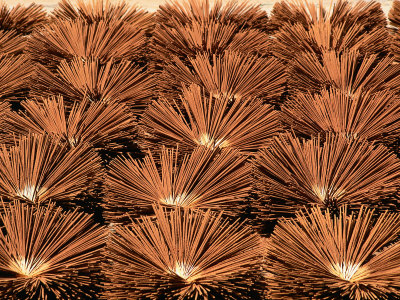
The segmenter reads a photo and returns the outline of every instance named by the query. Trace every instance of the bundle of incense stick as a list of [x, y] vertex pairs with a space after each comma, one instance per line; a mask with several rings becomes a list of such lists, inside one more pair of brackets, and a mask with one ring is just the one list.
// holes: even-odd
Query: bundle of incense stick
[[0, 299], [111, 299], [195, 300], [208, 299], [347, 299], [361, 300], [400, 299], [400, 0], [395, 0], [387, 17], [377, 1], [334, 0], [330, 3], [307, 0], [285, 0], [276, 3], [270, 15], [254, 2], [227, 0], [170, 0], [151, 13], [137, 6], [105, 0], [61, 0], [53, 11], [47, 13], [41, 5], [0, 6]]

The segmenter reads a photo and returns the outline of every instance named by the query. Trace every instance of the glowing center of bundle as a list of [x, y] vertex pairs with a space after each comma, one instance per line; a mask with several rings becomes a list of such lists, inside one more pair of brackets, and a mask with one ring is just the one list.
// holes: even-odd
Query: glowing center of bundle
[[203, 145], [213, 149], [216, 147], [222, 148], [227, 147], [229, 146], [229, 142], [225, 140], [222, 138], [217, 140], [211, 137], [206, 133], [200, 136], [199, 139], [198, 143], [201, 145]]
[[167, 205], [180, 206], [185, 206], [184, 204], [186, 197], [186, 195], [184, 194], [181, 194], [177, 195], [171, 195], [164, 198], [160, 200], [163, 203]]
[[[339, 263], [332, 265], [331, 273], [333, 274], [344, 280], [352, 282], [359, 280], [366, 273], [366, 269], [361, 267], [360, 269], [360, 264], [344, 263]], [[358, 272], [357, 276], [354, 275]]]
[[28, 277], [33, 277], [40, 274], [41, 273], [47, 268], [47, 264], [42, 263], [42, 261], [38, 259], [34, 260], [35, 259], [27, 260], [26, 258], [22, 258], [18, 260], [13, 263], [15, 264], [10, 266], [12, 270], [21, 275]]
[[74, 137], [69, 137], [68, 140], [71, 146], [75, 147], [78, 143], [78, 139], [77, 138], [73, 136]]
[[325, 199], [327, 194], [327, 189], [325, 187], [321, 187], [317, 185], [312, 187], [312, 191], [322, 202], [326, 200]]
[[183, 263], [177, 262], [176, 263], [175, 267], [173, 270], [174, 273], [180, 277], [186, 280], [188, 280], [188, 279], [195, 268], [193, 265], [187, 265]]
[[29, 200], [33, 202], [37, 201], [36, 200], [39, 196], [45, 190], [42, 188], [41, 187], [39, 191], [36, 190], [38, 189], [36, 186], [28, 184], [29, 185], [25, 185], [22, 189], [16, 191], [16, 195], [22, 198], [28, 199]]
[[314, 195], [318, 197], [318, 198], [321, 202], [326, 204], [328, 202], [337, 199], [339, 199], [345, 192], [346, 191], [341, 189], [333, 190], [333, 188], [327, 188], [323, 186], [316, 185], [311, 188]]

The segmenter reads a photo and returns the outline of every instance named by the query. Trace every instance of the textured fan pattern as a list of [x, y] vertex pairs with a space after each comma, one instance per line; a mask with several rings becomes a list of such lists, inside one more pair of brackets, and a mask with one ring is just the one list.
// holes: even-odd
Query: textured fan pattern
[[162, 4], [154, 13], [124, 1], [92, 0], [61, 0], [51, 12], [40, 5], [0, 5], [0, 299], [20, 300], [87, 299], [117, 300], [128, 299], [178, 300], [227, 299], [279, 299], [384, 300], [400, 299], [400, 63], [400, 0], [395, 0], [387, 19], [379, 1], [346, 0], [320, 1], [282, 0], [268, 13], [255, 1], [227, 0], [172, 0]]

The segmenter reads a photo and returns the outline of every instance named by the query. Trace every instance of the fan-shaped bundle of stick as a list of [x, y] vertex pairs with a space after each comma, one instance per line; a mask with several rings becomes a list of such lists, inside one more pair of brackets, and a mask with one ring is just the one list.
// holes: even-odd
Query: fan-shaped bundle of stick
[[221, 93], [230, 98], [238, 97], [255, 98], [259, 98], [268, 103], [276, 103], [280, 101], [280, 97], [284, 90], [284, 85], [286, 81], [286, 74], [284, 66], [275, 58], [260, 58], [250, 55], [227, 51], [220, 55], [198, 54], [195, 59], [190, 59], [190, 66], [185, 65], [183, 62], [176, 58], [170, 65], [166, 66], [164, 74], [160, 75], [161, 79], [161, 84], [167, 84], [164, 90], [167, 97], [171, 87], [175, 86], [172, 92], [172, 96], [176, 95], [176, 90], [180, 92], [183, 87], [196, 84], [204, 88], [210, 94], [216, 94]]
[[323, 51], [330, 50], [334, 50], [338, 53], [347, 50], [359, 51], [363, 54], [378, 54], [380, 55], [389, 53], [390, 42], [389, 35], [386, 29], [386, 19], [379, 2], [373, 1], [358, 1], [354, 5], [349, 1], [345, 0], [331, 1], [328, 10], [321, 0], [318, 5], [309, 1], [296, 1], [286, 1], [275, 4], [271, 21], [272, 25], [279, 31], [275, 34], [275, 40], [272, 52], [278, 57], [284, 60], [289, 61], [298, 55], [307, 52], [312, 52], [320, 56]]
[[330, 20], [334, 25], [338, 25], [342, 23], [347, 23], [346, 26], [350, 27], [359, 23], [365, 25], [365, 31], [368, 32], [378, 27], [384, 27], [387, 23], [385, 15], [379, 2], [374, 0], [370, 1], [352, 1], [344, 0], [328, 1], [329, 7], [324, 2], [319, 0], [315, 2], [299, 0], [287, 0], [276, 2], [271, 13], [271, 22], [274, 27], [281, 27], [287, 24], [294, 24], [299, 23], [306, 27], [316, 23], [320, 20]]
[[127, 222], [130, 216], [152, 214], [152, 204], [159, 204], [171, 207], [183, 207], [219, 210], [225, 210], [226, 214], [234, 215], [244, 211], [243, 199], [250, 189], [251, 180], [250, 176], [251, 170], [250, 166], [245, 163], [246, 157], [240, 155], [237, 150], [223, 149], [212, 149], [202, 146], [196, 149], [189, 155], [180, 156], [178, 150], [163, 148], [154, 158], [151, 152], [144, 158], [143, 162], [135, 160], [131, 157], [123, 158], [118, 158], [109, 165], [110, 170], [106, 178], [105, 217], [114, 223]]
[[109, 1], [89, 0], [90, 1], [80, 0], [71, 1], [69, 0], [61, 0], [56, 8], [52, 12], [51, 16], [53, 19], [64, 20], [75, 20], [81, 18], [85, 20], [89, 24], [101, 21], [112, 22], [116, 20], [120, 20], [125, 22], [130, 25], [141, 27], [141, 29], [149, 28], [153, 26], [152, 14], [134, 5], [130, 5], [123, 1], [113, 3]]
[[136, 299], [158, 299], [162, 298], [171, 299], [260, 299], [262, 283], [260, 279], [261, 239], [247, 227], [237, 222], [231, 223], [219, 214], [215, 215], [208, 211], [204, 212], [197, 210], [186, 209], [182, 210], [178, 208], [170, 212], [165, 209], [155, 207], [155, 218], [147, 217], [140, 218], [131, 226], [115, 226], [107, 246], [107, 263], [104, 268], [107, 281], [105, 288], [105, 298], [110, 299], [119, 299], [123, 298]]
[[400, 257], [398, 237], [400, 232], [400, 215], [396, 213], [383, 213], [377, 217], [373, 216], [373, 211], [362, 208], [354, 214], [349, 215], [344, 207], [337, 215], [331, 216], [330, 211], [324, 211], [316, 207], [307, 212], [298, 213], [296, 219], [281, 220], [267, 245], [267, 282], [271, 299], [308, 299], [312, 298], [323, 299], [398, 299], [400, 295]]
[[0, 7], [0, 30], [9, 31], [15, 31], [22, 35], [26, 35], [30, 34], [33, 30], [43, 25], [47, 22], [47, 18], [46, 13], [42, 5], [35, 4], [33, 3], [26, 7], [18, 4], [10, 8], [3, 2]]
[[46, 206], [34, 207], [16, 201], [3, 207], [0, 217], [2, 228], [0, 232], [0, 298], [5, 299], [81, 299], [95, 296], [99, 289], [99, 283], [98, 278], [100, 250], [105, 244], [105, 234], [104, 229], [92, 223], [91, 216], [77, 211], [65, 212], [51, 204]]
[[62, 97], [53, 97], [47, 98], [42, 98], [41, 101], [35, 100], [29, 100], [22, 102], [22, 106], [26, 112], [10, 112], [6, 114], [4, 123], [8, 127], [3, 131], [7, 131], [6, 139], [12, 140], [14, 134], [26, 136], [31, 133], [42, 134], [46, 134], [54, 136], [60, 141], [69, 143], [73, 147], [82, 144], [87, 144], [97, 148], [117, 148], [121, 146], [117, 143], [122, 139], [132, 139], [134, 135], [135, 118], [132, 113], [124, 104], [113, 102], [100, 101], [96, 102], [90, 102], [87, 97], [81, 101], [72, 103], [72, 108], [68, 107]]
[[299, 93], [292, 97], [282, 106], [283, 118], [288, 125], [297, 132], [306, 136], [316, 135], [325, 132], [331, 132], [340, 133], [350, 136], [365, 138], [371, 141], [378, 140], [388, 143], [396, 139], [400, 132], [400, 100], [397, 94], [388, 89], [373, 93], [369, 91], [349, 94], [341, 90], [332, 89], [328, 90], [323, 90], [319, 93]]
[[[119, 39], [121, 43], [120, 48], [129, 47], [129, 41], [125, 40], [124, 38], [131, 38], [131, 46], [135, 52], [132, 51], [126, 59], [131, 59], [134, 55], [134, 60], [142, 65], [147, 63], [149, 58], [149, 54], [146, 50], [149, 43], [150, 37], [153, 33], [154, 23], [154, 14], [146, 11], [135, 5], [132, 5], [124, 0], [116, 2], [107, 0], [60, 0], [57, 7], [52, 12], [50, 18], [54, 23], [61, 20], [74, 22], [81, 20], [89, 26], [89, 30], [96, 30], [96, 24], [101, 23], [109, 24], [111, 31], [115, 24], [120, 23], [120, 28], [126, 30], [114, 32], [120, 35]], [[95, 36], [90, 42], [98, 43], [99, 42]], [[114, 40], [115, 44], [115, 48], [118, 48], [118, 41]], [[78, 39], [82, 37], [76, 36]], [[112, 39], [108, 42], [112, 43]]]
[[151, 75], [146, 72], [140, 67], [129, 61], [123, 61], [116, 63], [111, 59], [105, 64], [100, 63], [99, 59], [93, 58], [86, 60], [75, 58], [70, 62], [64, 60], [60, 63], [55, 72], [51, 71], [45, 67], [40, 65], [37, 67], [38, 77], [35, 78], [34, 86], [31, 87], [30, 95], [34, 98], [39, 98], [45, 96], [62, 95], [66, 101], [72, 102], [81, 100], [86, 97], [93, 101], [115, 101], [126, 104], [136, 113], [142, 112], [152, 97], [152, 89], [154, 85]]
[[93, 183], [101, 177], [102, 170], [100, 157], [86, 145], [83, 144], [71, 149], [68, 143], [63, 143], [59, 139], [46, 135], [37, 135], [31, 134], [26, 137], [22, 137], [16, 140], [14, 146], [8, 149], [5, 145], [2, 145], [0, 151], [0, 195], [11, 199], [16, 198], [32, 203], [41, 203], [52, 200], [53, 201], [68, 200], [80, 194], [93, 188]]
[[65, 100], [72, 102], [81, 100], [86, 97], [93, 101], [117, 101], [129, 105], [134, 111], [139, 112], [145, 108], [152, 96], [152, 90], [154, 83], [151, 76], [140, 67], [129, 61], [123, 61], [115, 64], [111, 58], [106, 64], [101, 64], [99, 59], [93, 58], [86, 60], [75, 58], [70, 62], [63, 60], [58, 66], [55, 73], [42, 66], [38, 66], [37, 70], [39, 74], [35, 80], [35, 84], [31, 90], [31, 97], [51, 96], [61, 94]]
[[224, 24], [233, 23], [239, 28], [255, 28], [265, 30], [269, 29], [266, 26], [268, 19], [267, 13], [259, 5], [246, 2], [228, 1], [224, 2], [220, 0], [215, 1], [203, 0], [190, 0], [181, 2], [173, 0], [166, 3], [160, 6], [156, 16], [157, 18], [157, 22], [171, 26], [178, 24], [182, 25], [191, 24], [194, 22], [205, 23], [209, 23], [214, 21], [218, 21]]
[[35, 29], [47, 23], [47, 16], [42, 5], [38, 5], [33, 3], [29, 6], [25, 7], [20, 4], [15, 5], [11, 10], [3, 1], [0, 5], [0, 54], [21, 54], [26, 46], [27, 36]]
[[145, 48], [146, 39], [144, 31], [138, 26], [130, 26], [121, 20], [115, 20], [111, 22], [104, 20], [99, 20], [98, 22], [88, 23], [83, 18], [78, 18], [74, 20], [69, 20], [57, 19], [33, 33], [28, 46], [28, 52], [33, 60], [51, 68], [55, 67], [64, 59], [70, 60], [76, 56], [84, 58], [94, 57], [100, 59], [101, 62], [106, 62], [111, 58], [132, 60], [139, 59], [140, 54]]
[[238, 97], [233, 99], [222, 94], [208, 96], [203, 93], [200, 87], [193, 85], [184, 90], [183, 97], [178, 101], [171, 102], [166, 99], [161, 98], [157, 101], [152, 103], [145, 112], [139, 124], [140, 144], [144, 149], [152, 149], [161, 144], [174, 147], [177, 143], [185, 151], [190, 152], [200, 144], [212, 148], [234, 148], [246, 152], [258, 150], [266, 141], [280, 130], [279, 111], [274, 111], [271, 105], [263, 104], [261, 100]]
[[255, 185], [262, 197], [259, 209], [263, 211], [268, 210], [270, 214], [263, 215], [272, 218], [292, 214], [297, 210], [305, 206], [316, 205], [326, 208], [336, 209], [345, 204], [355, 207], [362, 205], [373, 205], [379, 203], [381, 209], [388, 208], [397, 203], [392, 203], [387, 198], [397, 194], [400, 181], [400, 160], [384, 146], [371, 144], [364, 140], [339, 134], [327, 134], [326, 139], [322, 144], [320, 137], [302, 141], [294, 136], [288, 134], [275, 137], [271, 143], [257, 154], [255, 160]]
[[26, 7], [19, 4], [10, 9], [3, 1], [0, 4], [0, 96], [0, 100], [4, 101], [5, 99], [13, 101], [22, 99], [27, 95], [27, 91], [30, 85], [30, 81], [33, 74], [33, 68], [28, 56], [24, 53], [26, 49], [27, 43], [30, 37], [31, 32], [47, 23], [47, 17], [45, 12], [43, 6], [32, 3], [32, 4]]
[[160, 67], [167, 64], [166, 62], [172, 62], [175, 57], [179, 58], [187, 63], [189, 58], [194, 58], [199, 53], [220, 54], [227, 50], [256, 55], [268, 55], [270, 50], [270, 38], [268, 34], [256, 29], [242, 29], [233, 23], [222, 23], [218, 21], [212, 21], [205, 23], [194, 20], [186, 25], [177, 24], [172, 27], [160, 25], [156, 28], [153, 42], [154, 54], [159, 60]]
[[319, 92], [323, 89], [335, 88], [342, 90], [347, 93], [353, 93], [363, 91], [371, 91], [390, 90], [399, 93], [399, 83], [400, 65], [393, 63], [395, 59], [391, 56], [380, 58], [375, 54], [364, 56], [357, 51], [347, 50], [341, 53], [337, 53], [334, 51], [326, 51], [322, 53], [322, 58], [317, 57], [316, 53], [306, 53], [296, 56], [290, 65], [289, 70], [288, 84], [291, 91], [298, 92]]
[[264, 55], [268, 54], [270, 39], [268, 32], [268, 18], [266, 12], [262, 10], [260, 6], [243, 2], [231, 1], [224, 4], [219, 0], [212, 4], [208, 1], [191, 0], [184, 3], [176, 1], [161, 5], [156, 15], [157, 24], [154, 33], [153, 46], [155, 58], [161, 67], [170, 63], [174, 56], [187, 62], [187, 58], [194, 58], [197, 53], [219, 54], [227, 50], [234, 50], [249, 53]]

